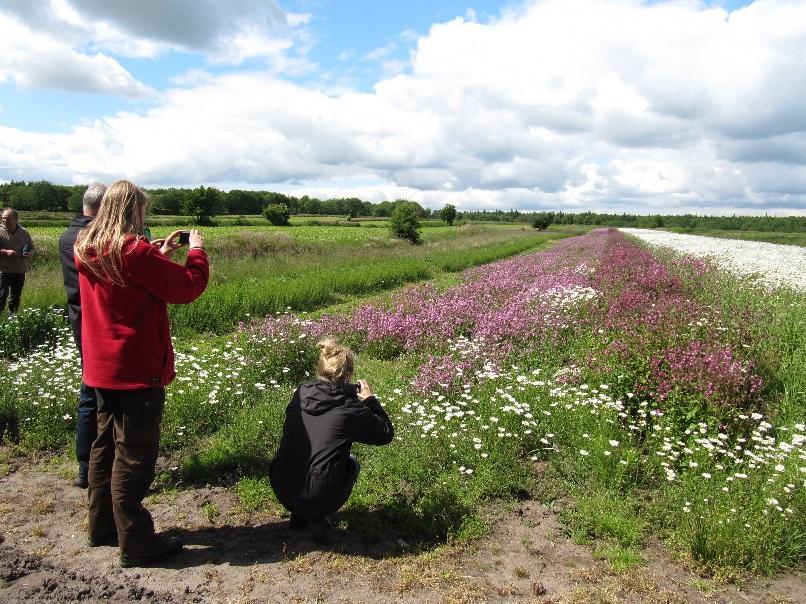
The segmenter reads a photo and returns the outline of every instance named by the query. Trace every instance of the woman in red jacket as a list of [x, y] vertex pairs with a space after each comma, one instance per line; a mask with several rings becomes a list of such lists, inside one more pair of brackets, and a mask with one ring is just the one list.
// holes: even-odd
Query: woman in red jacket
[[190, 303], [202, 294], [207, 285], [209, 270], [201, 233], [191, 230], [187, 259], [183, 267], [168, 258], [179, 246], [177, 230], [163, 242], [151, 243], [142, 235], [148, 200], [144, 192], [130, 181], [118, 181], [107, 190], [97, 217], [79, 237], [75, 246], [75, 258], [78, 271], [82, 314], [83, 381], [96, 389], [98, 404], [98, 435], [91, 448], [89, 471], [89, 509], [88, 544], [92, 546], [119, 544], [121, 566], [138, 566], [161, 561], [181, 551], [183, 544], [177, 539], [155, 534], [152, 518], [141, 503], [153, 481], [165, 398], [165, 387], [174, 379], [174, 356], [170, 336], [167, 303]]

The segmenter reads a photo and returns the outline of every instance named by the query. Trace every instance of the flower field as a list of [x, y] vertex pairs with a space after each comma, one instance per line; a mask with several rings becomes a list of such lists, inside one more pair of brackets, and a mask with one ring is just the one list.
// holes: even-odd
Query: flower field
[[780, 245], [756, 241], [730, 240], [644, 229], [620, 229], [652, 245], [658, 246], [696, 257], [711, 259], [723, 268], [741, 276], [756, 279], [761, 283], [772, 287], [787, 286], [806, 292], [806, 249], [795, 245]]
[[[806, 544], [806, 301], [796, 287], [772, 288], [774, 281], [737, 279], [692, 256], [660, 254], [615, 230], [601, 230], [556, 242], [550, 249], [468, 269], [453, 285], [419, 284], [345, 314], [284, 313], [242, 324], [235, 334], [176, 342], [178, 378], [169, 390], [162, 446], [178, 461], [163, 481], [261, 479], [277, 445], [285, 405], [292, 390], [314, 368], [316, 340], [334, 334], [359, 352], [359, 372], [371, 383], [396, 423], [396, 439], [388, 448], [357, 447], [363, 474], [348, 505], [378, 511], [398, 530], [431, 542], [477, 535], [484, 527], [477, 513], [481, 502], [494, 498], [567, 496], [563, 516], [574, 539], [594, 542], [607, 556], [640, 558], [640, 545], [651, 534], [660, 536], [671, 549], [708, 569], [768, 572], [803, 561]], [[71, 439], [79, 363], [65, 332], [58, 347], [44, 346], [4, 367], [0, 382], [0, 421], [18, 433], [22, 447], [58, 449]]]

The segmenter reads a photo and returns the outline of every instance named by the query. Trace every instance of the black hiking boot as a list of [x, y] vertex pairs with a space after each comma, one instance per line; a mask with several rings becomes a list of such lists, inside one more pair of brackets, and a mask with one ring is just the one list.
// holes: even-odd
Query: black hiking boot
[[154, 535], [148, 548], [148, 552], [136, 554], [128, 554], [121, 551], [120, 558], [120, 564], [122, 568], [127, 568], [152, 565], [161, 562], [170, 558], [181, 552], [183, 548], [182, 542], [178, 539], [174, 537], [168, 537], [164, 535]]
[[313, 539], [319, 543], [326, 544], [330, 544], [332, 541], [332, 535], [331, 530], [333, 523], [329, 517], [319, 517], [311, 520], [308, 526], [311, 530]]
[[309, 517], [302, 516], [298, 514], [293, 514], [292, 512], [289, 522], [289, 526], [291, 530], [295, 531], [299, 531], [305, 529], [309, 524], [311, 520]]
[[87, 545], [92, 548], [102, 546], [111, 546], [118, 547], [118, 537], [116, 531], [112, 531], [114, 532], [102, 535], [95, 535], [89, 534], [87, 538]]

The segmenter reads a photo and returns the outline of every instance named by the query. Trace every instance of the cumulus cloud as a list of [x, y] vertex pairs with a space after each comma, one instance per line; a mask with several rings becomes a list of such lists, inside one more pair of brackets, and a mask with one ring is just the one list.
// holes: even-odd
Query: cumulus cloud
[[[731, 12], [693, 2], [644, 3], [637, 0], [538, 0], [510, 9], [494, 20], [480, 22], [472, 15], [436, 25], [418, 40], [406, 70], [378, 81], [370, 93], [342, 89], [326, 91], [255, 71], [182, 80], [163, 94], [158, 105], [143, 113], [123, 113], [80, 126], [69, 134], [46, 137], [7, 129], [0, 138], [0, 165], [14, 164], [17, 148], [35, 165], [41, 154], [52, 171], [74, 181], [127, 176], [148, 185], [216, 183], [267, 185], [301, 194], [361, 196], [368, 199], [407, 197], [435, 206], [449, 202], [468, 207], [628, 211], [762, 211], [803, 213], [806, 206], [806, 105], [801, 98], [806, 87], [806, 3], [768, 0]], [[71, 0], [70, 5], [133, 36], [163, 44], [202, 45], [208, 39], [207, 52], [227, 54], [218, 44], [236, 30], [237, 16], [226, 7], [222, 26], [198, 23], [172, 35], [159, 27], [147, 36], [148, 19], [119, 3]], [[256, 39], [237, 47], [281, 55], [286, 50], [279, 36], [267, 49]], [[268, 2], [262, 4], [266, 26], [276, 16]], [[344, 186], [350, 180], [380, 184]]]
[[[161, 0], [50, 0], [39, 2], [24, 0], [7, 0], [0, 8], [0, 53], [14, 56], [14, 61], [0, 57], [0, 67], [13, 74], [18, 84], [65, 89], [109, 92], [129, 96], [142, 94], [143, 88], [113, 57], [156, 58], [170, 51], [198, 53], [214, 64], [237, 65], [249, 59], [263, 59], [277, 72], [300, 74], [310, 71], [314, 66], [303, 56], [309, 42], [305, 27], [310, 16], [284, 13], [275, 0], [197, 0], [193, 2], [165, 2]], [[98, 72], [97, 79], [111, 79], [117, 84], [105, 86], [86, 75], [91, 70]], [[37, 72], [28, 78], [22, 76], [29, 71]], [[289, 52], [297, 46], [301, 53]], [[130, 82], [122, 82], [124, 75]]]
[[67, 44], [51, 36], [30, 29], [21, 23], [0, 13], [0, 81], [12, 81], [22, 86], [82, 91], [132, 97], [141, 97], [150, 94], [150, 89], [135, 78], [114, 59], [102, 53], [86, 54], [77, 52]]

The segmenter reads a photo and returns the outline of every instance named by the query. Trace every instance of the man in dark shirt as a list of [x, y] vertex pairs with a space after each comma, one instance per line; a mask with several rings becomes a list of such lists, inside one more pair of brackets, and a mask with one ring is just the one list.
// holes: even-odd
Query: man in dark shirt
[[15, 314], [19, 308], [21, 295], [28, 269], [28, 260], [34, 251], [33, 241], [27, 230], [19, 225], [19, 216], [16, 210], [10, 207], [5, 207], [0, 214], [0, 314], [4, 309], [8, 300], [9, 315]]
[[[88, 226], [97, 213], [107, 186], [100, 183], [92, 183], [83, 195], [83, 213], [75, 216], [69, 227], [61, 236], [59, 240], [60, 258], [62, 266], [64, 286], [67, 297], [68, 318], [73, 331], [74, 339], [80, 355], [82, 351], [81, 344], [81, 311], [78, 274], [75, 265], [73, 248], [79, 232]], [[96, 412], [97, 402], [95, 389], [87, 386], [82, 380], [79, 398], [76, 432], [76, 455], [79, 465], [78, 474], [74, 484], [81, 488], [88, 488], [88, 477], [89, 457], [91, 446], [97, 435], [97, 419]]]

